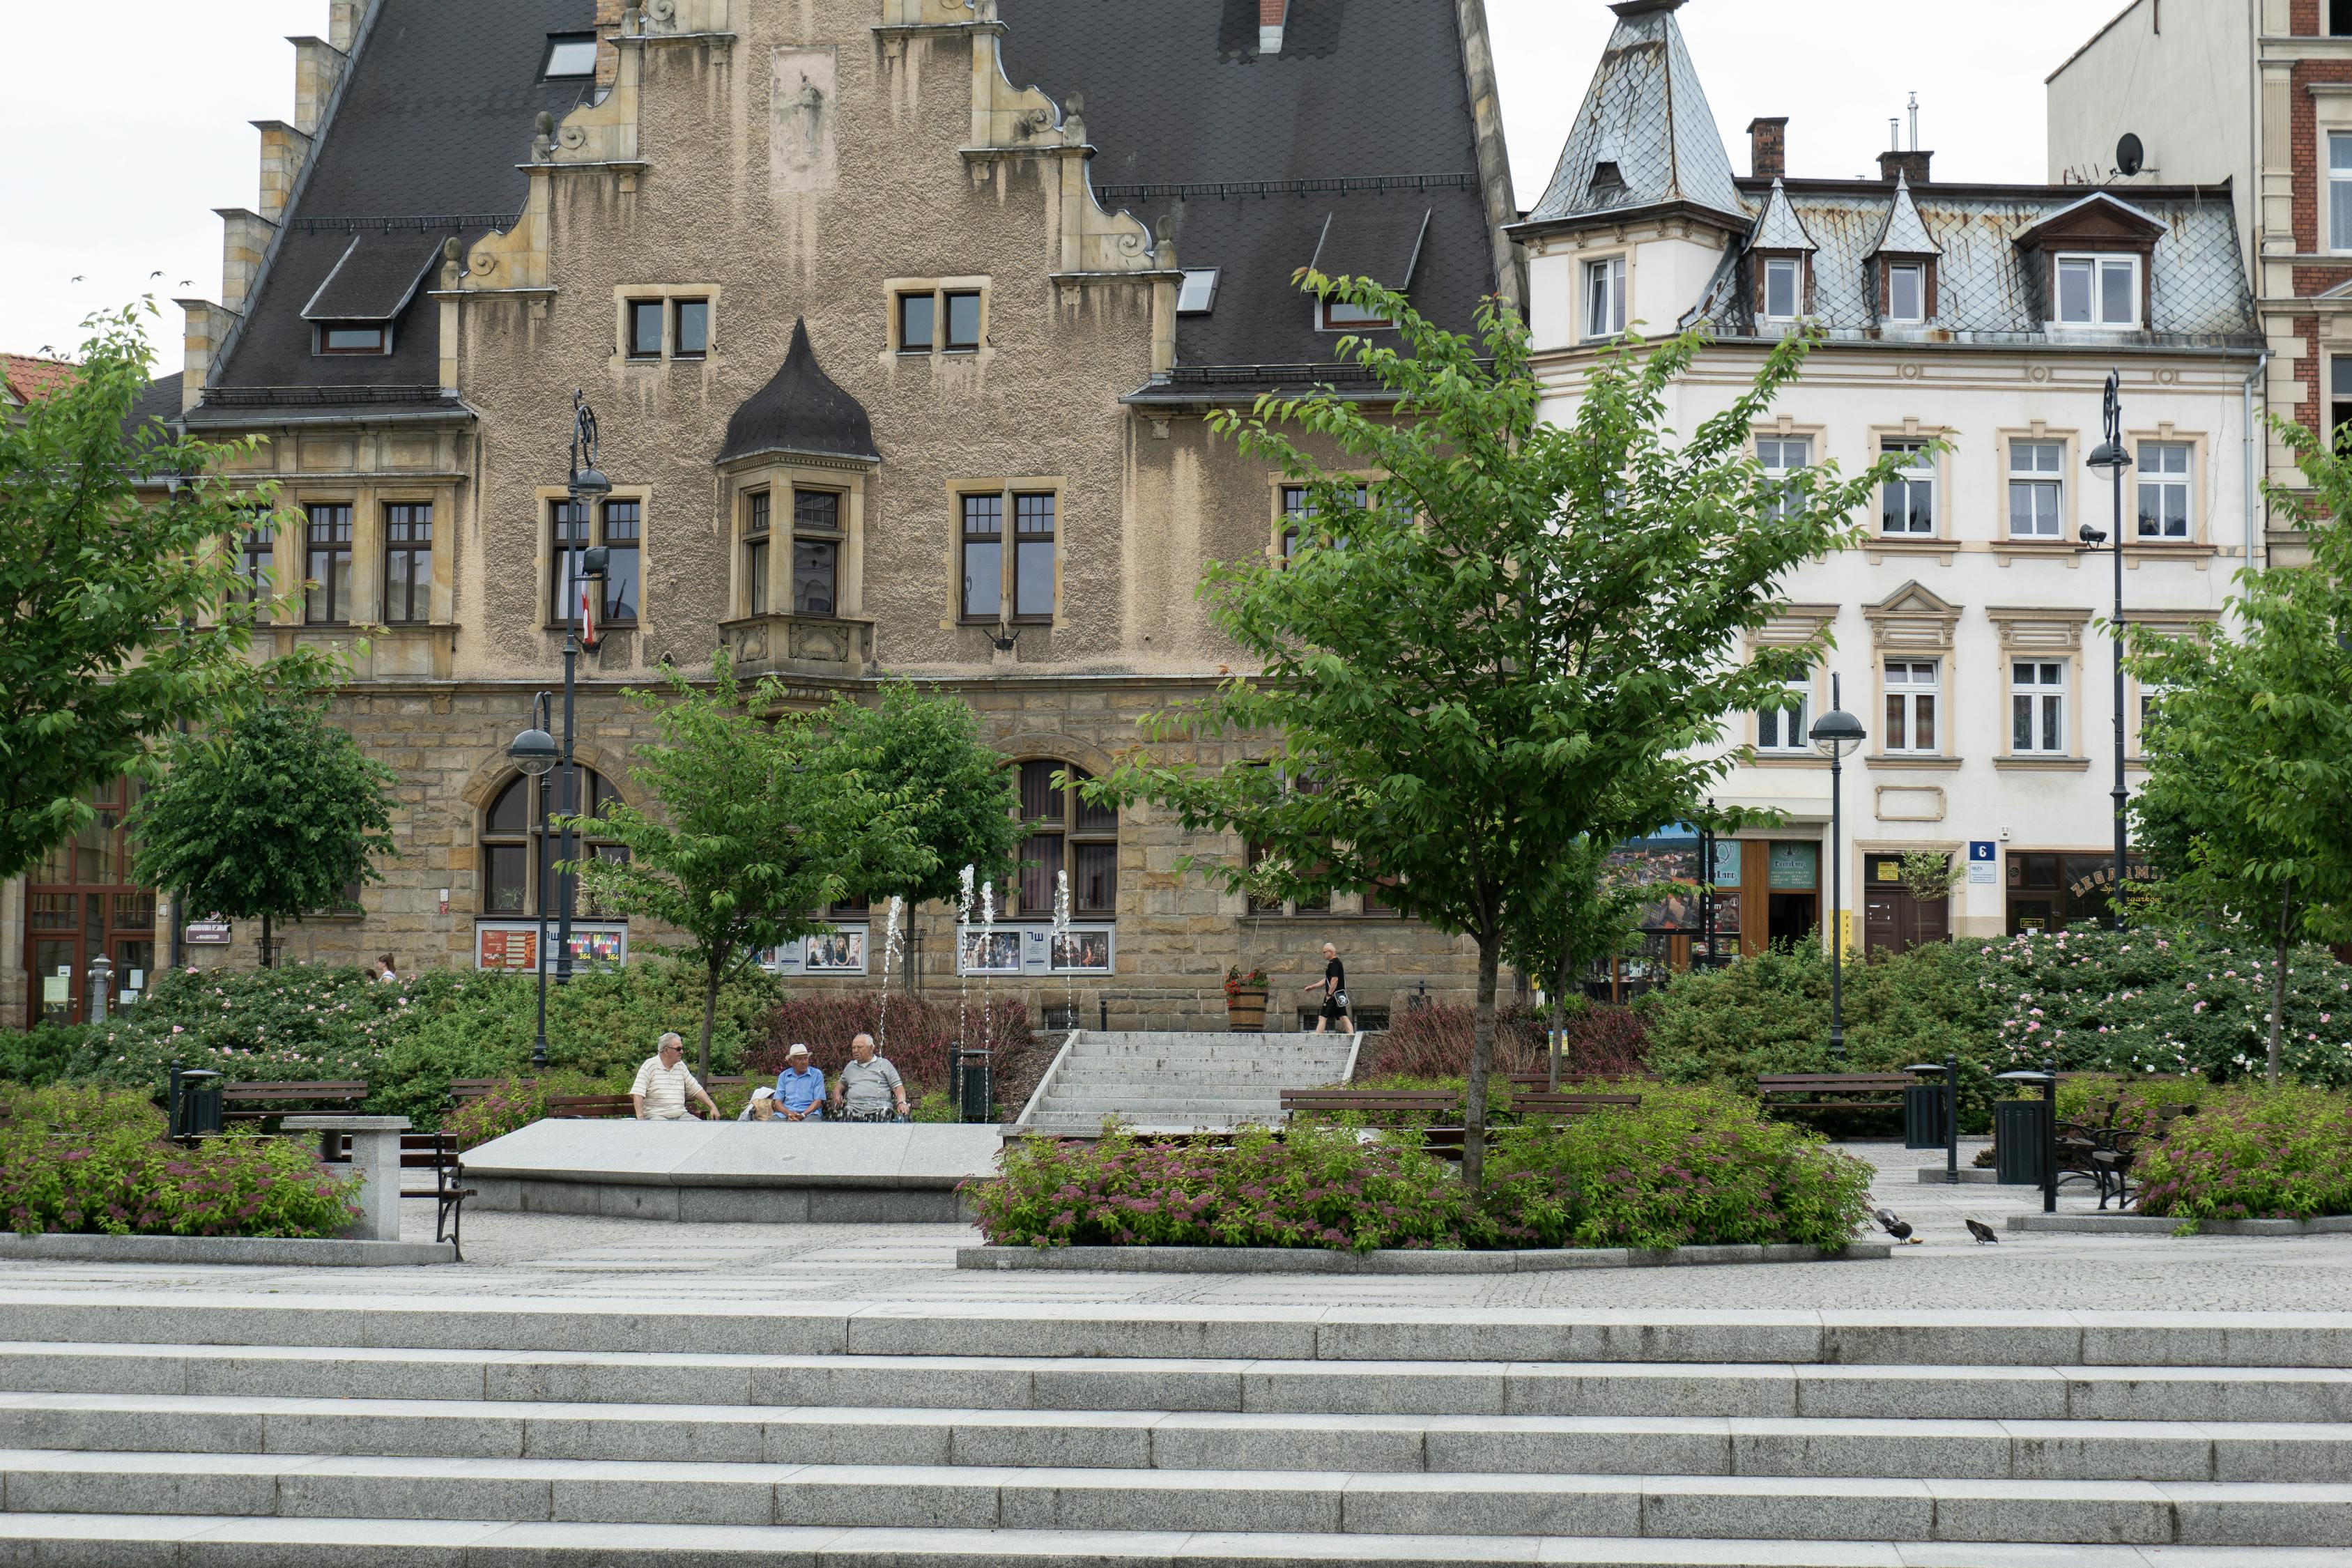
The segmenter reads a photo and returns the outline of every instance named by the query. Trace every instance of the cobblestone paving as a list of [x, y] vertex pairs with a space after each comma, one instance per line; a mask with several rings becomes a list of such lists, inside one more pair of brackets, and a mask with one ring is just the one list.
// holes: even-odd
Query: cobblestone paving
[[[1370, 1278], [1262, 1275], [1000, 1274], [955, 1271], [953, 1251], [980, 1238], [962, 1226], [682, 1225], [592, 1217], [479, 1213], [467, 1217], [467, 1265], [430, 1268], [304, 1269], [152, 1265], [0, 1264], [0, 1291], [106, 1288], [213, 1293], [654, 1300], [678, 1306], [698, 1301], [980, 1302], [1831, 1310], [2352, 1311], [2352, 1235], [2290, 1239], [2002, 1234], [1998, 1247], [1976, 1246], [1961, 1222], [1971, 1215], [2000, 1228], [2007, 1215], [2040, 1208], [2038, 1189], [1920, 1184], [1915, 1173], [1943, 1156], [1862, 1143], [1849, 1148], [1878, 1167], [1874, 1200], [1914, 1223], [1921, 1241], [1880, 1262], [1597, 1270], [1491, 1277]], [[404, 1205], [406, 1236], [430, 1238], [431, 1204]], [[2069, 1187], [2061, 1208], [2088, 1211], [2095, 1201]]]

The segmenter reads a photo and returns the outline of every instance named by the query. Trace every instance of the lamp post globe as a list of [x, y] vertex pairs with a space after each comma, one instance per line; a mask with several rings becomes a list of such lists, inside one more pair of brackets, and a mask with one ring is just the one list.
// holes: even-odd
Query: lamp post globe
[[544, 730], [534, 727], [519, 733], [509, 747], [509, 757], [520, 772], [534, 778], [543, 776], [552, 769], [560, 756], [560, 750], [553, 737]]
[[1832, 709], [1820, 716], [1808, 733], [1816, 749], [1830, 759], [1832, 785], [1832, 903], [1830, 917], [1832, 975], [1832, 1015], [1829, 1046], [1832, 1058], [1843, 1058], [1844, 1051], [1842, 1010], [1842, 967], [1843, 938], [1842, 873], [1842, 776], [1843, 758], [1858, 751], [1867, 735], [1859, 719], [1843, 709], [1839, 678], [1832, 676]]
[[601, 499], [609, 495], [613, 488], [611, 481], [600, 469], [591, 466], [572, 473], [567, 481], [568, 491], [574, 500], [584, 501]]

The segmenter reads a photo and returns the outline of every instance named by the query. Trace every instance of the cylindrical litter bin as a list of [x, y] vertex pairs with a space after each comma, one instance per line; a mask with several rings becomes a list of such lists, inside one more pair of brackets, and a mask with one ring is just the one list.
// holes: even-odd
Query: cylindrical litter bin
[[983, 1123], [993, 1120], [992, 1055], [986, 1051], [969, 1051], [962, 1054], [958, 1066], [957, 1104], [961, 1121], [968, 1123]]
[[1999, 1100], [1994, 1103], [1997, 1182], [2003, 1184], [2041, 1185], [2046, 1181], [2045, 1164], [2052, 1108], [2044, 1099]]
[[1909, 1084], [1904, 1091], [1905, 1147], [1909, 1150], [1942, 1148], [1946, 1143], [1946, 1126], [1948, 1089], [1942, 1082]]
[[185, 1141], [205, 1136], [217, 1136], [223, 1133], [222, 1075], [210, 1069], [173, 1069], [170, 1083], [170, 1137]]

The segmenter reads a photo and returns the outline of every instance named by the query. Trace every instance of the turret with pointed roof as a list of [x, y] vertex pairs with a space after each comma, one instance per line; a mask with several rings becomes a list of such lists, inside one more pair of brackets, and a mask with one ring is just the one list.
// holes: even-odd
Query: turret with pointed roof
[[1744, 234], [1751, 219], [1736, 185], [1732, 166], [1675, 15], [1685, 0], [1623, 0], [1612, 7], [1619, 19], [1545, 195], [1519, 227], [1528, 229], [1660, 209], [1693, 209]]

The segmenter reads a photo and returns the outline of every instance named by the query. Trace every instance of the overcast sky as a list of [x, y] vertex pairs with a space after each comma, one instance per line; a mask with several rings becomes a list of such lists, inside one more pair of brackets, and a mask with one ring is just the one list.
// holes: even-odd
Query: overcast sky
[[[325, 33], [327, 0], [116, 0], [94, 5], [6, 1], [8, 47], [0, 50], [0, 89], [12, 144], [0, 172], [0, 351], [72, 350], [86, 313], [154, 291], [165, 310], [155, 338], [176, 370], [180, 316], [168, 301], [187, 294], [218, 298], [222, 226], [211, 209], [257, 203], [257, 119], [291, 118], [293, 62], [286, 37]], [[1690, 0], [1680, 18], [1737, 171], [1748, 168], [1744, 127], [1756, 115], [1789, 115], [1791, 172], [1847, 178], [1867, 173], [1912, 90], [1921, 98], [1922, 144], [1937, 152], [1937, 174], [1955, 179], [2038, 181], [2045, 177], [2042, 79], [2119, 8], [2124, 0], [1976, 0], [1959, 10], [1927, 0]], [[1501, 91], [1520, 205], [1538, 198], [1613, 22], [1601, 0], [1486, 0], [1498, 53]], [[1017, 26], [1019, 0], [1003, 6]]]

